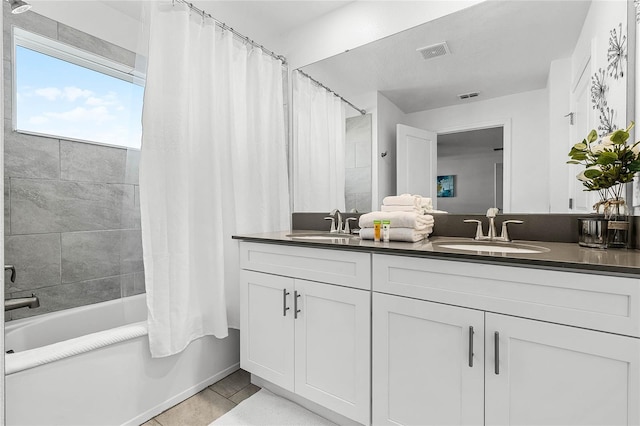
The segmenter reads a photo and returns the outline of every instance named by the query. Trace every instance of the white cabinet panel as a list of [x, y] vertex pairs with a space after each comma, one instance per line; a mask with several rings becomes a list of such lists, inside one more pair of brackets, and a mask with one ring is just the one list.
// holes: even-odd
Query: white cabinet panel
[[[501, 315], [486, 313], [486, 425], [637, 425], [640, 421], [640, 369], [640, 340], [627, 337]], [[496, 332], [498, 333], [498, 366], [495, 354]]]
[[[241, 367], [246, 370], [288, 390], [294, 390], [294, 327], [292, 307], [293, 303], [294, 279], [242, 270], [241, 275], [240, 293], [241, 301]], [[285, 312], [285, 303], [290, 309]]]
[[461, 306], [603, 331], [640, 337], [640, 286], [637, 279], [590, 274], [454, 261], [374, 254], [373, 259], [373, 291], [400, 295]]
[[370, 354], [370, 292], [300, 280], [296, 280], [296, 292], [300, 294], [295, 329], [295, 389], [298, 394], [364, 424], [369, 424]]
[[[373, 294], [373, 425], [444, 425], [483, 424], [484, 362], [484, 312], [388, 295]], [[469, 348], [473, 349], [473, 356], [469, 356]], [[471, 326], [473, 333], [470, 341]]]
[[316, 281], [369, 290], [371, 286], [370, 253], [339, 250], [333, 250], [254, 243], [242, 241], [240, 245], [240, 263], [242, 269], [269, 273], [307, 280]]

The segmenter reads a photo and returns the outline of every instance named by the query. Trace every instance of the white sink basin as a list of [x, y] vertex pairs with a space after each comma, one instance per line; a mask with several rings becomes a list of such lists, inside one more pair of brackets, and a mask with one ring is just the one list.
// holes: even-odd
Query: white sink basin
[[527, 254], [548, 252], [549, 249], [542, 247], [531, 245], [512, 243], [479, 242], [445, 242], [437, 244], [439, 247], [444, 248], [467, 251], [480, 252], [503, 253]]
[[331, 233], [293, 233], [291, 234], [285, 235], [290, 238], [298, 239], [315, 240], [347, 240], [354, 237], [354, 235], [347, 234]]

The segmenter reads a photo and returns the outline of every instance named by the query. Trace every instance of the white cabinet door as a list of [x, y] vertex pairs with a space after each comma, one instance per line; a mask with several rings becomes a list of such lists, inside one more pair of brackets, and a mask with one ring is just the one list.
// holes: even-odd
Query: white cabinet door
[[[639, 425], [640, 395], [640, 343], [639, 339], [508, 316], [486, 313], [486, 344], [486, 425]], [[498, 358], [495, 348], [497, 340]]]
[[295, 324], [295, 392], [304, 397], [365, 425], [370, 423], [370, 293], [366, 291], [301, 280], [296, 280], [297, 310]]
[[242, 270], [240, 275], [241, 319], [241, 364], [242, 368], [290, 391], [294, 391], [294, 334], [293, 307], [294, 279], [285, 277]]
[[[373, 425], [441, 425], [482, 424], [484, 407], [484, 312], [400, 297], [373, 293]], [[470, 347], [473, 352], [470, 358]]]

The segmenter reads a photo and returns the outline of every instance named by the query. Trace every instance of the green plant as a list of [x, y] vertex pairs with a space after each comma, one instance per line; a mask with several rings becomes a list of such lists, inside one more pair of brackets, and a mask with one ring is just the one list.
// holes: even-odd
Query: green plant
[[571, 159], [566, 163], [584, 165], [585, 169], [576, 176], [585, 186], [585, 191], [598, 191], [602, 200], [614, 198], [620, 198], [625, 184], [633, 180], [635, 174], [640, 171], [640, 141], [631, 145], [627, 144], [630, 135], [629, 131], [635, 126], [633, 121], [628, 128], [623, 130], [617, 130], [599, 140], [597, 132], [593, 129], [582, 142], [574, 145], [568, 155]]

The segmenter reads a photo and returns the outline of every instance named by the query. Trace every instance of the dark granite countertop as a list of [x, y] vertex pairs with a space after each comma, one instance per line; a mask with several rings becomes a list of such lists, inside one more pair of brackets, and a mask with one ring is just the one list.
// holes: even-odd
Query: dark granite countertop
[[[610, 249], [598, 249], [581, 247], [576, 243], [544, 242], [536, 241], [512, 241], [513, 245], [523, 248], [530, 246], [543, 252], [537, 253], [501, 253], [485, 251], [469, 251], [443, 247], [442, 245], [466, 243], [475, 244], [472, 238], [437, 236], [417, 243], [397, 242], [392, 241], [387, 243], [361, 239], [357, 237], [345, 239], [311, 239], [290, 236], [295, 235], [320, 233], [316, 231], [297, 230], [233, 236], [234, 239], [265, 243], [318, 248], [368, 252], [395, 255], [481, 263], [498, 264], [511, 266], [558, 270], [615, 276], [640, 277], [640, 250]], [[496, 245], [505, 244], [498, 242], [482, 242], [486, 244]]]

